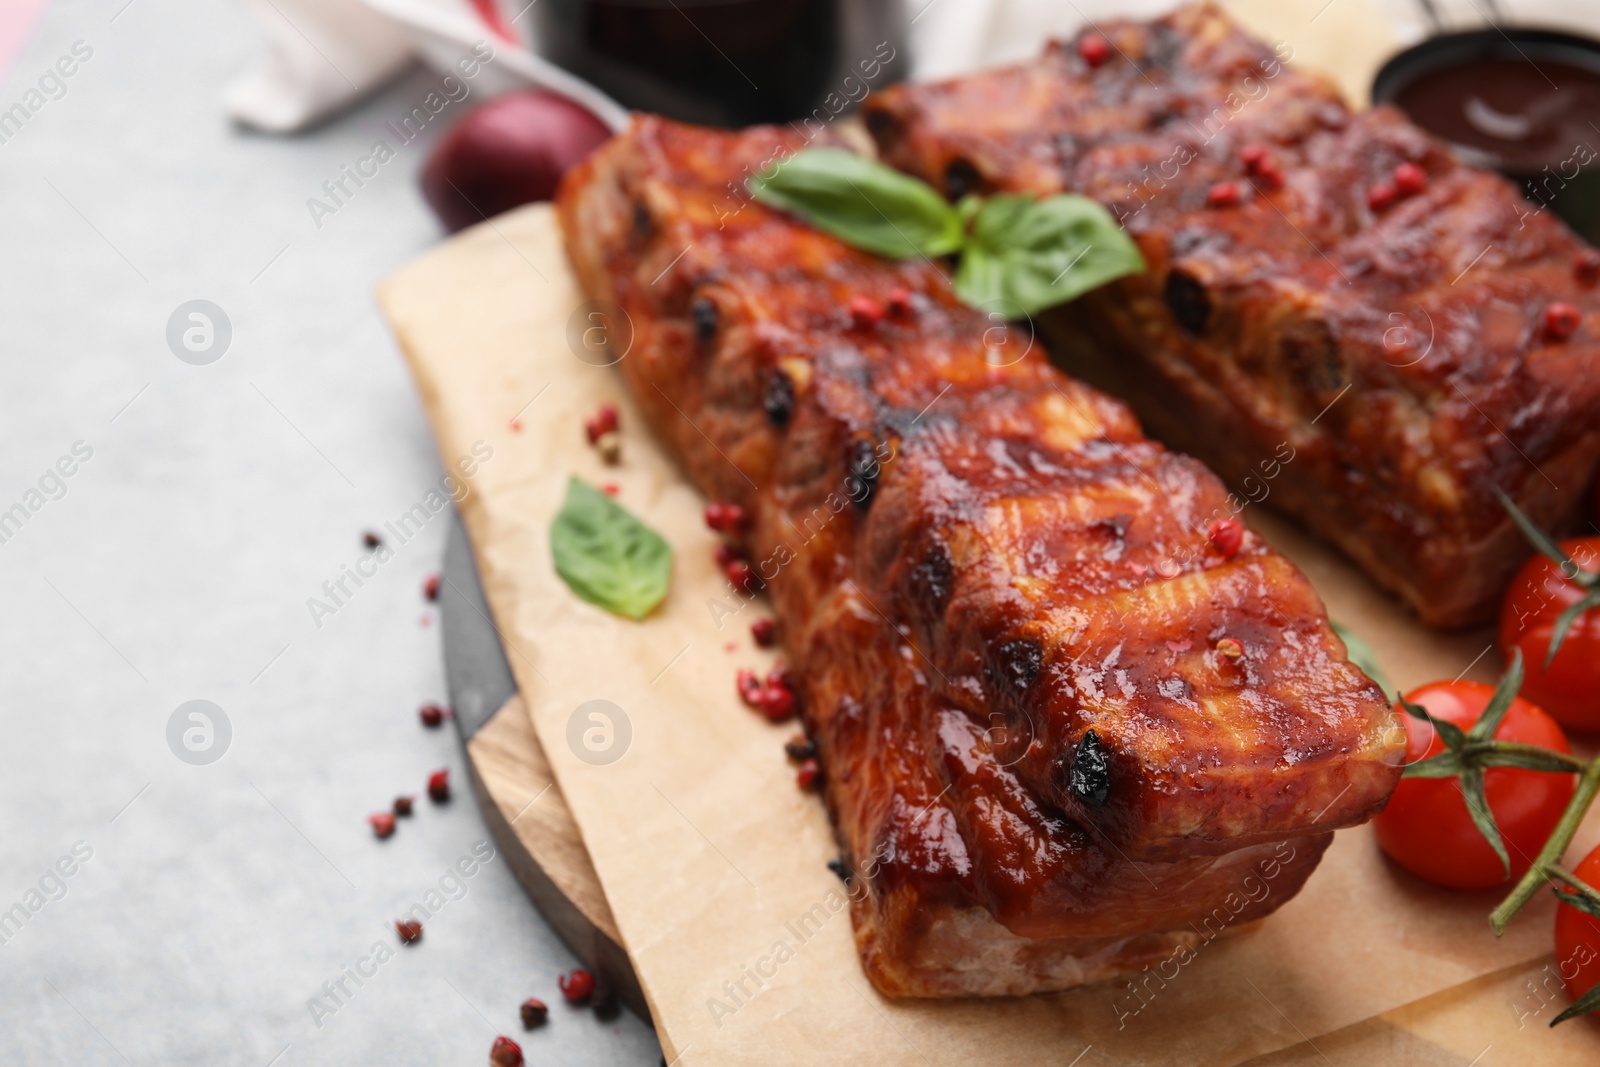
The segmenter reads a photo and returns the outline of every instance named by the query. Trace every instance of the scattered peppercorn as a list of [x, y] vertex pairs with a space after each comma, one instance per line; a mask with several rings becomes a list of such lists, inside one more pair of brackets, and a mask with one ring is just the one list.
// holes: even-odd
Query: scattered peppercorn
[[796, 780], [800, 789], [807, 791], [814, 789], [819, 785], [822, 775], [822, 769], [818, 760], [814, 758], [803, 760], [797, 772]]
[[736, 534], [743, 525], [745, 516], [742, 507], [736, 504], [723, 502], [713, 502], [707, 504], [704, 511], [704, 521], [711, 530], [721, 533]]
[[1241, 200], [1241, 192], [1238, 183], [1231, 181], [1222, 181], [1214, 184], [1207, 191], [1206, 202], [1209, 207], [1216, 208], [1224, 208], [1237, 206]]
[[362, 536], [363, 542], [366, 548], [371, 549], [376, 549], [383, 544], [381, 536], [377, 532], [370, 530], [366, 530]]
[[850, 877], [848, 869], [842, 858], [835, 858], [827, 862], [826, 866], [843, 882], [848, 884]]
[[489, 1056], [490, 1067], [523, 1067], [525, 1060], [520, 1046], [506, 1036], [497, 1036], [492, 1046]]
[[437, 704], [431, 703], [419, 707], [419, 719], [425, 727], [432, 729], [440, 726], [444, 718], [443, 708]]
[[447, 802], [450, 798], [449, 769], [439, 769], [431, 774], [428, 779], [427, 786], [428, 794], [433, 801], [439, 803]]
[[615, 405], [605, 404], [600, 407], [595, 415], [586, 420], [584, 424], [585, 432], [589, 443], [594, 446], [604, 434], [615, 432], [619, 426], [619, 412]]
[[736, 590], [747, 591], [753, 579], [753, 573], [748, 563], [742, 560], [733, 560], [724, 567], [724, 574], [727, 580]]
[[396, 816], [409, 816], [413, 813], [414, 800], [414, 796], [408, 795], [403, 795], [395, 798], [393, 805], [393, 811]]
[[1237, 555], [1242, 545], [1244, 532], [1243, 524], [1236, 519], [1222, 519], [1213, 523], [1208, 532], [1208, 538], [1213, 547], [1225, 558], [1230, 559]]
[[758, 707], [765, 718], [774, 723], [784, 722], [793, 717], [795, 710], [794, 694], [790, 689], [768, 685], [761, 689], [758, 699]]
[[423, 928], [421, 923], [413, 920], [399, 920], [394, 923], [399, 939], [405, 944], [413, 944], [420, 940], [423, 934]]
[[394, 833], [396, 826], [394, 814], [386, 811], [369, 815], [368, 820], [376, 837], [382, 839], [389, 837]]
[[1394, 203], [1398, 195], [1394, 186], [1387, 183], [1377, 183], [1368, 189], [1366, 198], [1369, 209], [1375, 212], [1383, 210]]
[[778, 631], [776, 621], [767, 617], [756, 621], [751, 624], [752, 638], [759, 647], [768, 648], [775, 646], [778, 640]]
[[757, 707], [757, 695], [762, 687], [757, 675], [752, 670], [741, 668], [736, 672], [736, 688], [742, 699], [752, 707]]
[[1575, 255], [1573, 262], [1573, 268], [1574, 274], [1578, 281], [1586, 286], [1592, 286], [1600, 281], [1600, 251], [1592, 248], [1586, 248]]
[[565, 999], [572, 1005], [579, 1006], [587, 1004], [595, 991], [596, 981], [593, 975], [585, 969], [577, 968], [567, 974], [561, 975], [558, 979], [558, 985]]
[[1240, 641], [1231, 637], [1225, 637], [1218, 640], [1215, 647], [1218, 653], [1228, 659], [1237, 660], [1245, 656], [1245, 649]]
[[615, 431], [609, 431], [600, 435], [595, 442], [595, 446], [605, 464], [614, 466], [620, 463], [621, 457], [621, 439], [619, 433]]
[[765, 681], [768, 687], [779, 687], [793, 691], [795, 687], [793, 676], [785, 665], [780, 662], [769, 671]]
[[848, 301], [847, 308], [853, 324], [857, 329], [868, 329], [876, 325], [883, 317], [883, 308], [877, 301], [870, 297], [858, 294]]
[[1239, 154], [1246, 171], [1263, 185], [1273, 188], [1280, 187], [1284, 181], [1284, 176], [1276, 156], [1264, 145], [1257, 143], [1244, 145]]
[[804, 734], [795, 734], [790, 740], [785, 743], [784, 750], [789, 759], [798, 762], [815, 757], [817, 749], [814, 742]]
[[437, 573], [431, 573], [425, 577], [422, 588], [426, 600], [432, 602], [437, 601], [441, 583], [441, 576]]
[[886, 301], [887, 310], [893, 315], [899, 317], [911, 317], [915, 311], [911, 290], [904, 286], [896, 286], [889, 294]]
[[1078, 51], [1081, 58], [1092, 68], [1096, 68], [1105, 63], [1111, 57], [1112, 49], [1109, 41], [1103, 36], [1097, 33], [1089, 33], [1080, 38], [1078, 45]]
[[741, 550], [735, 545], [729, 542], [721, 542], [714, 551], [714, 558], [719, 567], [725, 568], [730, 563], [744, 558]]
[[1428, 175], [1422, 167], [1413, 162], [1404, 162], [1395, 167], [1392, 178], [1396, 194], [1403, 197], [1415, 195], [1423, 191], [1428, 183]]
[[1578, 308], [1569, 303], [1557, 301], [1549, 304], [1545, 310], [1545, 331], [1552, 340], [1566, 340], [1574, 334], [1581, 324], [1581, 314]]
[[521, 1003], [520, 1010], [521, 1020], [525, 1030], [533, 1030], [545, 1024], [548, 1018], [548, 1009], [544, 1002], [536, 998], [530, 998]]

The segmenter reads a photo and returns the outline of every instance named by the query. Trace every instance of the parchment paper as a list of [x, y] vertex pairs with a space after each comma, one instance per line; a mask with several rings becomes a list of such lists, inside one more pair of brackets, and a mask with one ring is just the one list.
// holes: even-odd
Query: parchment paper
[[[414, 373], [446, 464], [489, 447], [462, 508], [507, 655], [646, 990], [668, 1058], [688, 1063], [929, 1064], [1075, 1062], [1086, 1064], [1229, 1064], [1317, 1037], [1549, 952], [1551, 902], [1541, 898], [1498, 943], [1484, 921], [1495, 894], [1450, 894], [1425, 887], [1383, 861], [1367, 829], [1342, 832], [1306, 890], [1257, 928], [1208, 945], [1170, 980], [1152, 980], [1141, 997], [1116, 984], [1027, 999], [892, 1003], [878, 996], [860, 974], [838, 880], [823, 864], [835, 853], [821, 803], [797, 790], [780, 746], [792, 730], [768, 725], [743, 707], [734, 692], [733, 671], [769, 660], [748, 637], [760, 604], [717, 622], [707, 602], [726, 600], [697, 496], [655, 448], [614, 372], [576, 359], [565, 334], [580, 299], [567, 270], [550, 210], [536, 205], [465, 232], [385, 281], [379, 297]], [[676, 551], [671, 594], [643, 624], [624, 621], [577, 600], [552, 571], [546, 531], [573, 473], [597, 484], [615, 482], [621, 501], [666, 537]], [[1327, 552], [1251, 507], [1248, 517], [1298, 560], [1324, 592], [1334, 616], [1372, 640], [1393, 680], [1405, 686], [1462, 672], [1491, 679], [1499, 667], [1483, 633], [1442, 637], [1424, 632]], [[617, 704], [631, 732], [624, 756], [606, 766], [586, 762], [568, 730], [576, 708], [596, 698]], [[624, 463], [608, 469], [584, 442], [581, 420], [606, 400], [622, 406]]]

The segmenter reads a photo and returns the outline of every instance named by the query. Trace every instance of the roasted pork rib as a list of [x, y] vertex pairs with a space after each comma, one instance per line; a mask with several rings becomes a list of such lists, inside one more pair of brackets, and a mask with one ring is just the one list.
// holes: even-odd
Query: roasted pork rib
[[[1116, 22], [1095, 28], [1113, 44], [1108, 60], [1074, 42], [1056, 43], [1036, 62], [937, 84], [899, 86], [867, 99], [867, 121], [885, 159], [956, 196], [982, 191], [1081, 192], [1107, 204], [1138, 242], [1151, 268], [1045, 317], [1044, 328], [1062, 365], [1128, 398], [1154, 435], [1205, 460], [1245, 497], [1279, 507], [1340, 548], [1432, 625], [1453, 626], [1486, 620], [1528, 548], [1493, 493], [1498, 486], [1547, 530], [1567, 526], [1578, 516], [1600, 457], [1600, 265], [1562, 223], [1496, 175], [1468, 167], [1390, 107], [1352, 114], [1326, 80], [1283, 65], [1289, 50], [1254, 42], [1208, 4], [1145, 23]], [[1545, 327], [1551, 303], [1570, 302], [1584, 315], [1576, 334], [1562, 341]]]
[[[1207, 536], [1212, 514], [1228, 515], [1224, 486], [1198, 463], [1146, 440], [1123, 405], [1057, 371], [1023, 338], [956, 302], [937, 264], [884, 262], [748, 199], [743, 178], [799, 145], [792, 131], [712, 132], [644, 116], [568, 175], [557, 203], [570, 257], [590, 298], [620, 304], [635, 332], [621, 370], [660, 438], [709, 497], [740, 504], [750, 521], [741, 543], [774, 600], [810, 732], [826, 767], [826, 798], [853, 881], [853, 917], [864, 970], [884, 993], [911, 996], [1019, 994], [1080, 984], [1147, 964], [1275, 910], [1304, 884], [1335, 828], [1364, 820], [1381, 806], [1399, 774], [1400, 736], [1382, 693], [1349, 662], [1306, 578], [1252, 534], [1239, 545]], [[889, 309], [880, 321], [849, 306], [855, 296]]]

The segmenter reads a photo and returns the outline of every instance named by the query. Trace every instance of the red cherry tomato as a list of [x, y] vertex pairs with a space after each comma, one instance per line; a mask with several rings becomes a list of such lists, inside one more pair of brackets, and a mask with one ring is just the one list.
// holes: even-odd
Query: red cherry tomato
[[[1567, 905], [1558, 905], [1555, 923], [1555, 941], [1558, 971], [1572, 1000], [1577, 999], [1600, 982], [1600, 920]], [[1596, 847], [1572, 872], [1591, 887], [1600, 888], [1600, 847]]]
[[[1600, 609], [1591, 609], [1576, 619], [1547, 671], [1545, 664], [1555, 622], [1565, 609], [1582, 598], [1586, 591], [1562, 571], [1561, 567], [1541, 553], [1531, 558], [1516, 575], [1502, 603], [1498, 644], [1508, 656], [1513, 648], [1521, 648], [1527, 673], [1520, 693], [1544, 709], [1566, 728], [1579, 731], [1600, 731]], [[1600, 537], [1582, 537], [1561, 542], [1562, 549], [1584, 571], [1600, 570]]]
[[[1485, 794], [1511, 860], [1510, 877], [1471, 819], [1457, 779], [1403, 779], [1374, 823], [1380, 846], [1400, 865], [1428, 882], [1449, 888], [1472, 889], [1500, 886], [1525, 872], [1562, 815], [1575, 787], [1574, 775], [1500, 767], [1485, 773]], [[1426, 709], [1434, 717], [1467, 730], [1480, 718], [1493, 695], [1493, 688], [1476, 681], [1434, 683], [1412, 691], [1405, 699]], [[1559, 724], [1535, 705], [1518, 697], [1513, 701], [1494, 736], [1499, 740], [1522, 742], [1570, 753], [1570, 746]], [[1428, 723], [1404, 714], [1408, 764], [1445, 752], [1445, 746]]]

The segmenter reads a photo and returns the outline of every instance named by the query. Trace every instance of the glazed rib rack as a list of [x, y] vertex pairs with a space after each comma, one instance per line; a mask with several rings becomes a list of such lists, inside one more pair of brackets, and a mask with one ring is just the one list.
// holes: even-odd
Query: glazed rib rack
[[[1197, 462], [1148, 441], [1123, 405], [1053, 369], [1025, 336], [997, 337], [987, 316], [956, 303], [939, 264], [882, 261], [748, 199], [743, 178], [797, 147], [792, 130], [714, 132], [643, 116], [568, 176], [557, 203], [570, 257], [589, 297], [621, 305], [636, 337], [620, 368], [660, 439], [709, 498], [738, 504], [749, 520], [740, 542], [776, 607], [808, 729], [826, 767], [826, 800], [849, 871], [856, 939], [867, 975], [888, 995], [999, 995], [1062, 988], [1141, 967], [1269, 913], [1299, 890], [1337, 827], [1360, 822], [1381, 806], [1398, 775], [1398, 732], [1383, 694], [1351, 664], [1305, 577], [1256, 537], [1213, 540], [1204, 519], [1226, 503], [1225, 487]], [[881, 318], [850, 313], [852, 297], [884, 309]], [[1238, 891], [1253, 878], [1271, 891], [1246, 901]]]
[[1467, 166], [1391, 107], [1352, 113], [1328, 81], [1285, 65], [1293, 49], [1253, 41], [1212, 5], [1196, 5], [1155, 21], [1103, 23], [1072, 42], [1055, 42], [1038, 61], [936, 84], [898, 86], [867, 99], [865, 117], [886, 161], [929, 180], [954, 198], [973, 191], [1080, 192], [1106, 204], [1138, 242], [1150, 268], [1044, 317], [1060, 363], [1128, 398], [1156, 436], [1207, 461], [1244, 499], [1283, 509], [1339, 548], [1431, 625], [1452, 626], [1485, 621], [1528, 548], [1494, 493], [1499, 487], [1544, 529], [1568, 528], [1580, 515], [1600, 457], [1600, 257], [1502, 177]]

